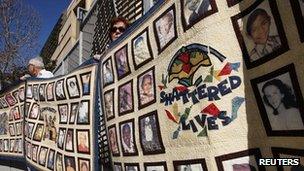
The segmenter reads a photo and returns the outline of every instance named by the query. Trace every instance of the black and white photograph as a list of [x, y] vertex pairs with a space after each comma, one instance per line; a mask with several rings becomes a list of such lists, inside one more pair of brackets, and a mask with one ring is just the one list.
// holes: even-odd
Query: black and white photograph
[[158, 120], [157, 111], [154, 111], [147, 114], [143, 115], [139, 117], [139, 128], [140, 142], [143, 152], [144, 155], [155, 154], [165, 153], [165, 149], [162, 141], [159, 124]]
[[167, 171], [167, 166], [165, 161], [161, 162], [157, 162], [145, 163], [144, 164], [145, 171]]
[[158, 54], [159, 54], [165, 49], [177, 38], [176, 21], [175, 10], [175, 6], [173, 5], [169, 8], [162, 14], [153, 22], [155, 37], [157, 43], [158, 49]]
[[7, 139], [5, 139], [3, 140], [4, 152], [7, 152], [9, 149], [9, 140]]
[[32, 160], [35, 162], [37, 162], [38, 148], [40, 146], [32, 144]]
[[89, 124], [90, 122], [90, 110], [89, 112], [90, 101], [88, 100], [84, 100], [80, 102], [79, 111], [77, 117], [77, 124]]
[[91, 80], [90, 82], [91, 78], [91, 72], [87, 73], [80, 74], [82, 85], [82, 95], [89, 95], [90, 93], [90, 86]]
[[114, 106], [114, 89], [113, 89], [106, 91], [104, 94], [104, 109], [105, 115], [108, 121], [114, 118], [115, 117]]
[[61, 153], [57, 152], [56, 155], [56, 166], [55, 164], [56, 171], [63, 171], [63, 158]]
[[49, 149], [45, 147], [41, 147], [39, 153], [38, 163], [43, 166], [45, 166], [46, 162], [47, 154], [48, 150]]
[[37, 119], [38, 115], [39, 117], [40, 111], [40, 107], [37, 103], [33, 103], [31, 107], [29, 118], [32, 119]]
[[50, 149], [48, 154], [47, 167], [48, 168], [52, 170], [54, 169], [55, 154], [55, 151], [52, 149]]
[[60, 80], [58, 80], [55, 85], [55, 89], [56, 99], [58, 100], [62, 100], [66, 99], [64, 88], [64, 80], [62, 79]]
[[103, 75], [103, 83], [104, 87], [114, 82], [114, 75], [113, 68], [112, 57], [110, 57], [103, 63], [102, 67]]
[[277, 6], [276, 1], [264, 0], [258, 0], [245, 10], [231, 18], [233, 25], [238, 41], [243, 53], [243, 57], [248, 70], [269, 61], [278, 56], [289, 50], [289, 48], [278, 10]]
[[181, 7], [182, 22], [184, 30], [185, 31], [192, 27], [195, 24], [202, 20], [202, 19], [207, 17], [217, 12], [218, 10], [216, 5], [215, 0], [181, 0], [182, 8]]
[[34, 86], [30, 85], [27, 85], [26, 94], [26, 98], [28, 99], [32, 99], [33, 98], [32, 87]]
[[49, 101], [53, 101], [54, 99], [54, 90], [53, 92], [54, 88], [54, 82], [52, 82], [48, 84], [46, 88], [46, 93], [48, 102]]
[[24, 87], [21, 87], [19, 90], [18, 96], [21, 103], [22, 102], [25, 100], [25, 94]]
[[14, 124], [9, 124], [9, 130], [10, 136], [15, 136], [15, 128]]
[[114, 162], [113, 171], [122, 171], [122, 164], [117, 162]]
[[67, 123], [68, 119], [68, 104], [60, 104], [58, 105], [59, 117], [59, 123]]
[[271, 147], [272, 152], [273, 154], [273, 158], [279, 159], [282, 158], [282, 159], [291, 158], [293, 159], [294, 158], [300, 159], [299, 164], [300, 165], [288, 166], [281, 166], [277, 165], [277, 171], [303, 171], [304, 169], [304, 150], [302, 149], [285, 148], [279, 147]]
[[149, 32], [148, 27], [145, 29], [134, 38], [132, 40], [132, 51], [133, 63], [136, 70], [153, 59], [153, 56], [149, 38]]
[[76, 116], [78, 116], [79, 108], [79, 102], [75, 102], [77, 103], [71, 103], [71, 107], [70, 112], [69, 122], [70, 124], [74, 124], [76, 119]]
[[46, 88], [46, 84], [40, 84], [39, 89], [39, 100], [41, 101], [45, 101], [46, 97], [46, 93], [45, 88]]
[[63, 147], [65, 140], [66, 129], [62, 128], [59, 128], [58, 136], [57, 143], [58, 148], [63, 149]]
[[155, 90], [156, 92], [155, 79], [155, 71], [154, 67], [150, 69], [139, 75], [137, 79], [137, 90], [140, 91], [136, 94], [138, 94], [138, 108], [141, 109], [150, 105], [156, 102], [156, 95]]
[[251, 82], [255, 95], [260, 113], [268, 136], [304, 136], [304, 106], [303, 97], [298, 83], [297, 76], [294, 65], [290, 64], [272, 72], [254, 79]]
[[38, 84], [34, 84], [33, 87], [33, 97], [35, 101], [38, 101], [39, 99], [39, 94], [38, 87], [39, 85]]
[[67, 88], [69, 97], [70, 98], [76, 98], [80, 97], [80, 92], [79, 85], [77, 79], [77, 77], [75, 76], [73, 76], [66, 79]]
[[292, 8], [293, 13], [296, 23], [298, 30], [298, 32], [300, 39], [301, 42], [304, 42], [304, 1], [302, 0], [290, 0], [290, 1]]
[[223, 156], [218, 156], [214, 159], [216, 159], [217, 166], [219, 171], [225, 171], [229, 170], [234, 171], [248, 170], [253, 171], [265, 171], [265, 166], [259, 165], [258, 166], [259, 158], [262, 158], [261, 153], [259, 149], [250, 149], [248, 150], [242, 151], [234, 153], [222, 155]]
[[135, 132], [134, 127], [135, 129], [134, 123], [134, 119], [129, 119], [131, 120], [122, 121], [124, 122], [119, 123], [120, 133], [120, 139], [123, 155], [124, 156], [133, 156], [138, 155], [137, 146], [136, 147], [135, 136]]
[[138, 163], [126, 163], [124, 164], [125, 168], [125, 171], [140, 171], [140, 168]]

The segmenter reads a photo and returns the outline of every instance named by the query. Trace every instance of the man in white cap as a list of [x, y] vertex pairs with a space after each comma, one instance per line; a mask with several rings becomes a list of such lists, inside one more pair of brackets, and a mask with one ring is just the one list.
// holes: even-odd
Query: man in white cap
[[[54, 76], [53, 73], [44, 69], [44, 65], [43, 60], [42, 58], [38, 56], [38, 57], [33, 58], [29, 61], [28, 65], [27, 69], [28, 68], [29, 73], [32, 77], [39, 78], [50, 78]], [[26, 77], [28, 76], [24, 76], [22, 77]]]

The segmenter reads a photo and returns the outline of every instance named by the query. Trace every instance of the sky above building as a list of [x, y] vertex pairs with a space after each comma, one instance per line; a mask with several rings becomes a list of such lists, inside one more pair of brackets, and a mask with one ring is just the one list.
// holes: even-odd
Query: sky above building
[[71, 0], [25, 0], [25, 4], [26, 3], [32, 6], [38, 12], [41, 17], [41, 26], [39, 36], [39, 44], [40, 48], [42, 48], [47, 39], [51, 32], [58, 19], [64, 10], [67, 9], [68, 5], [70, 4]]

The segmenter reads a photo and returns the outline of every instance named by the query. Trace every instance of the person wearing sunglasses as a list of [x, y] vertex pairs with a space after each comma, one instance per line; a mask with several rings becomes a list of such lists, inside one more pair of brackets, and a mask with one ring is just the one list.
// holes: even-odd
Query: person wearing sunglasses
[[114, 18], [111, 22], [110, 33], [110, 37], [111, 41], [115, 41], [116, 39], [122, 35], [122, 33], [126, 30], [129, 25], [129, 21], [126, 19], [122, 17], [118, 17]]

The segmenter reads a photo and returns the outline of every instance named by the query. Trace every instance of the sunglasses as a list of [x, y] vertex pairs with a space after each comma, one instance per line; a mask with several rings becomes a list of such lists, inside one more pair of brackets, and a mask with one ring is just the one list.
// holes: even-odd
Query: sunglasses
[[120, 31], [118, 32], [122, 32], [121, 33], [125, 31], [126, 29], [123, 27], [113, 27], [109, 30], [113, 33], [116, 32], [118, 30]]

